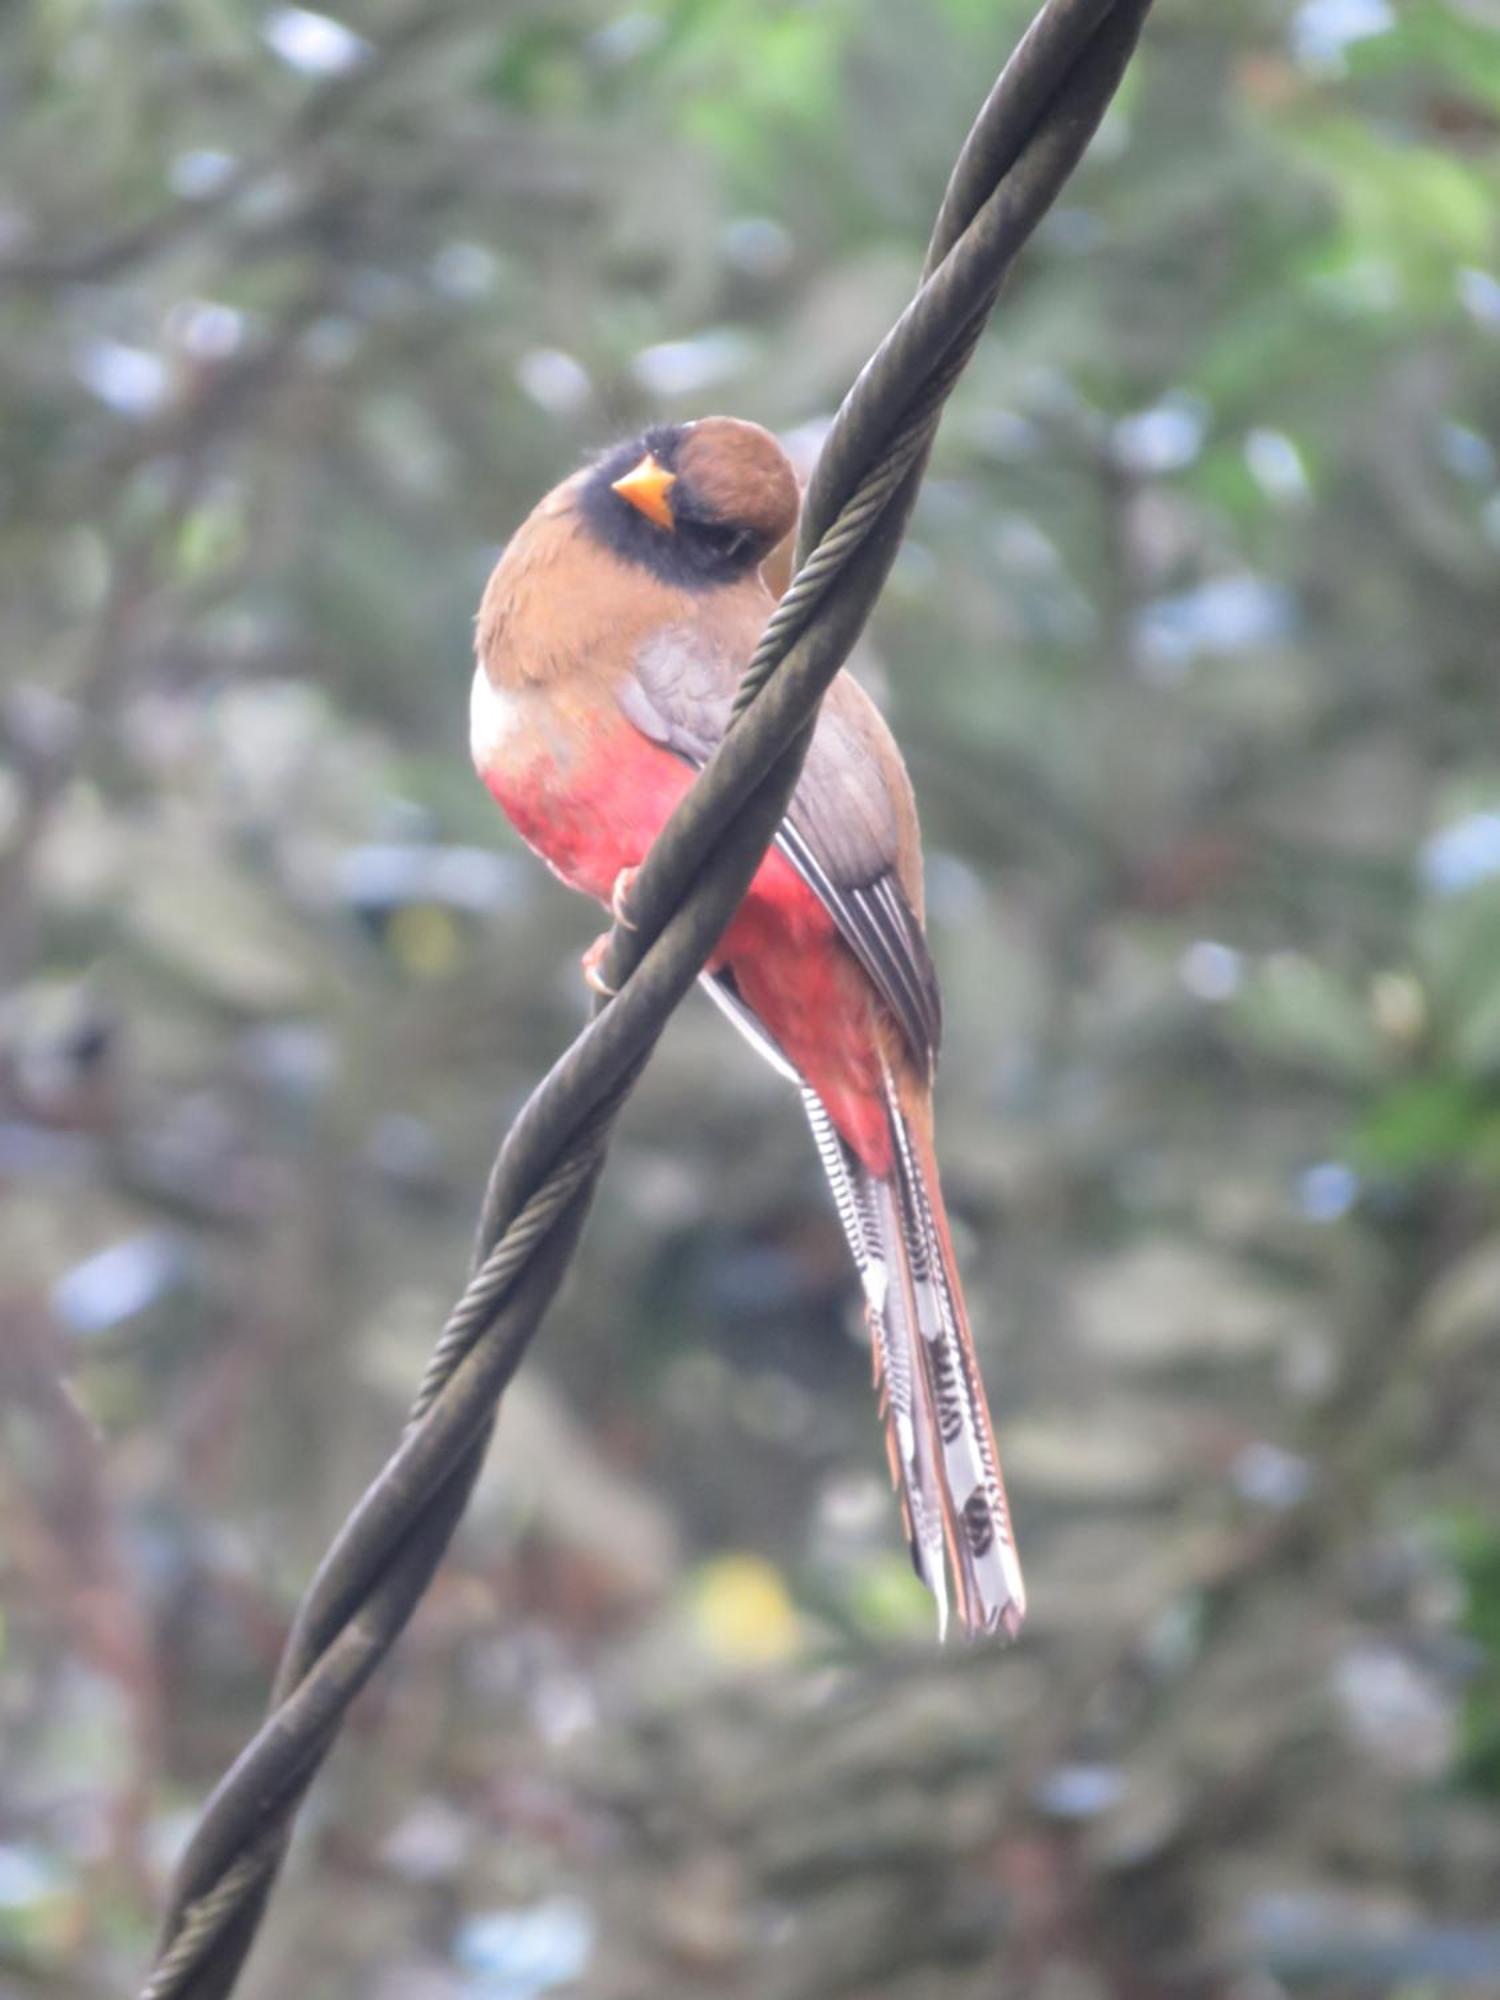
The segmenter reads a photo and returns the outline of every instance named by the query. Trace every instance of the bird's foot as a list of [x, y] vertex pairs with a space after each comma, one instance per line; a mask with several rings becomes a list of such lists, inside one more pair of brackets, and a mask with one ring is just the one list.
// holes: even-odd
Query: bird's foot
[[628, 898], [639, 871], [638, 867], [627, 866], [619, 871], [611, 893], [610, 908], [616, 923], [628, 931], [635, 931], [640, 927], [630, 912]]
[[595, 994], [607, 999], [613, 999], [617, 994], [617, 990], [607, 982], [602, 969], [611, 941], [611, 933], [604, 933], [594, 941], [581, 957], [581, 965], [584, 982]]
[[[617, 990], [606, 981], [602, 968], [611, 942], [610, 933], [604, 933], [583, 954], [581, 963], [585, 982], [591, 990], [602, 997], [610, 999], [616, 997]], [[626, 931], [636, 931], [639, 927], [629, 909], [629, 895], [638, 871], [638, 867], [628, 866], [618, 871], [610, 897], [610, 910], [615, 923]]]

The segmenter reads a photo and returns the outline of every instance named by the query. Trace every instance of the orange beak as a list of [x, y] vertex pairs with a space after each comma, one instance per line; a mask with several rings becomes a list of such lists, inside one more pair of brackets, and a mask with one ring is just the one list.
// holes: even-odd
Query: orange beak
[[651, 453], [647, 453], [631, 471], [613, 484], [612, 489], [656, 525], [671, 532], [675, 527], [675, 519], [667, 496], [676, 479], [676, 474], [663, 468]]

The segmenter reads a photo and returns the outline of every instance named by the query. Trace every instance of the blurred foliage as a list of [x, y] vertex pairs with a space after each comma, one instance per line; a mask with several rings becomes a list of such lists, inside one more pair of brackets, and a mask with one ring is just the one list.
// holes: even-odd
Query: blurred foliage
[[[853, 1289], [794, 1102], [697, 1007], [686, 1008], [627, 1117], [575, 1277], [514, 1397], [462, 1543], [320, 1792], [246, 1993], [417, 2000], [753, 1992], [760, 1999], [1500, 1991], [1500, 1573], [1491, 1502], [1500, 1455], [1500, 761], [1493, 690], [1500, 616], [1500, 7], [1495, 0], [1160, 0], [1136, 71], [959, 391], [863, 664], [907, 747], [927, 827], [933, 940], [949, 998], [941, 1141], [1035, 1598], [1019, 1650], [936, 1653], [884, 1488]], [[1021, 0], [369, 5], [341, 17], [233, 0], [41, 0], [0, 13], [0, 652], [0, 1399], [0, 1995], [128, 1991], [190, 1809], [254, 1724], [295, 1596], [344, 1510], [384, 1456], [463, 1264], [475, 1198], [502, 1120], [584, 1015], [575, 959], [598, 923], [519, 852], [466, 767], [469, 620], [499, 541], [580, 452], [648, 419], [728, 408], [775, 425], [810, 463], [822, 422], [910, 289], [946, 171], [987, 80], [1029, 15]]]
[[1492, 1521], [1474, 1513], [1458, 1521], [1454, 1533], [1454, 1554], [1464, 1593], [1465, 1608], [1464, 1629], [1477, 1648], [1476, 1667], [1465, 1698], [1461, 1772], [1476, 1789], [1492, 1797], [1500, 1793], [1500, 1540]]

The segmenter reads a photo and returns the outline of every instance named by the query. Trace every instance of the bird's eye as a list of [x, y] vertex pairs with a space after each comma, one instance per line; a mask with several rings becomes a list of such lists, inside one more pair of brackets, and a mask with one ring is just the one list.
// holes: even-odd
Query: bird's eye
[[704, 522], [699, 527], [700, 538], [718, 557], [732, 558], [748, 546], [752, 538], [746, 530], [728, 523], [718, 522]]

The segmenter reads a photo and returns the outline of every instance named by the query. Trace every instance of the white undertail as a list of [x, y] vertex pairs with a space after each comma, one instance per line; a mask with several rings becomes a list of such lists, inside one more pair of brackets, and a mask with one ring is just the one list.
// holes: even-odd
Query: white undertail
[[901, 1493], [914, 1567], [937, 1599], [941, 1632], [947, 1620], [946, 1554], [952, 1567], [960, 1622], [969, 1632], [1017, 1632], [1024, 1612], [1025, 1593], [969, 1329], [927, 1178], [889, 1074], [885, 1094], [897, 1169], [888, 1176], [875, 1176], [842, 1140], [817, 1095], [804, 1087], [803, 1103], [863, 1287], [893, 1479]]
[[805, 1084], [724, 975], [706, 975], [702, 983], [722, 1010], [772, 1065], [797, 1084], [863, 1291], [892, 1479], [900, 1494], [912, 1565], [937, 1602], [940, 1635], [947, 1631], [950, 1566], [960, 1624], [970, 1633], [1018, 1632], [1025, 1606], [1025, 1595], [985, 1397], [940, 1208], [888, 1071], [883, 1088], [895, 1162], [892, 1173], [875, 1175], [840, 1136], [819, 1096]]

